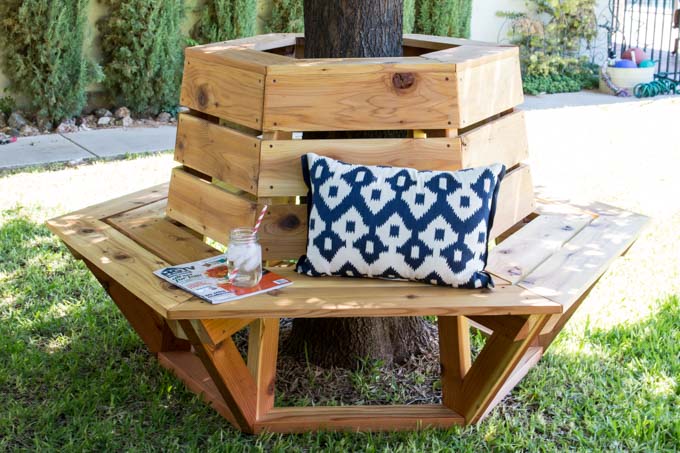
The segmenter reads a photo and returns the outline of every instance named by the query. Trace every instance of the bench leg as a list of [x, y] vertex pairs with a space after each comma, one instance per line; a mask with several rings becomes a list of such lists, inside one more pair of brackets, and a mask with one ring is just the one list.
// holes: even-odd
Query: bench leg
[[279, 318], [262, 318], [254, 321], [250, 324], [248, 352], [248, 367], [256, 383], [256, 415], [258, 419], [267, 414], [274, 407], [275, 397], [275, 384], [279, 334]]
[[471, 354], [469, 334], [470, 328], [468, 319], [462, 316], [439, 316], [438, 320], [440, 357], [443, 405], [453, 409], [457, 406], [462, 397], [461, 391], [464, 378], [471, 366]]
[[111, 298], [148, 348], [150, 352], [156, 354], [160, 352], [175, 351], [188, 351], [191, 345], [188, 341], [177, 338], [168, 325], [166, 320], [128, 290], [102, 272], [95, 266], [85, 260], [87, 266], [107, 292]]
[[537, 344], [538, 335], [548, 320], [549, 315], [532, 315], [528, 317], [518, 317], [522, 322], [516, 322], [511, 331], [507, 330], [495, 332], [488, 338], [484, 347], [468, 371], [461, 367], [461, 347], [465, 345], [461, 338], [465, 336], [461, 322], [447, 319], [440, 323], [440, 344], [442, 368], [442, 387], [443, 401], [446, 406], [464, 416], [466, 424], [476, 423], [502, 399], [501, 391], [510, 391], [506, 384], [516, 384], [520, 372], [527, 368], [527, 357], [530, 346]]
[[196, 320], [192, 321], [182, 320], [180, 324], [194, 347], [196, 353], [205, 367], [236, 422], [238, 428], [245, 432], [253, 433], [257, 410], [256, 383], [236, 346], [231, 338], [226, 338], [218, 344], [206, 343], [207, 333], [202, 331], [204, 321]]

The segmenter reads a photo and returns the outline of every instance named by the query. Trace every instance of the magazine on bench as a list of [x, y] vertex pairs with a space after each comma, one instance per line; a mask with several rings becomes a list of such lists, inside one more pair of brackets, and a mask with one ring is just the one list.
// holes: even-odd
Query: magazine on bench
[[278, 289], [291, 285], [293, 282], [273, 272], [263, 269], [262, 279], [256, 286], [248, 288], [235, 287], [226, 280], [228, 271], [226, 255], [222, 254], [211, 258], [179, 265], [167, 267], [154, 271], [155, 275], [184, 290], [212, 304], [219, 304]]

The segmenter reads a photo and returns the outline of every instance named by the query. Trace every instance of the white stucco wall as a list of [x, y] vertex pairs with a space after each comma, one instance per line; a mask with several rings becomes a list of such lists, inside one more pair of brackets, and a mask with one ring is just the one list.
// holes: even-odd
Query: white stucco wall
[[498, 11], [526, 11], [525, 0], [473, 0], [472, 6], [471, 29], [471, 39], [492, 42], [507, 42], [507, 19], [495, 16]]

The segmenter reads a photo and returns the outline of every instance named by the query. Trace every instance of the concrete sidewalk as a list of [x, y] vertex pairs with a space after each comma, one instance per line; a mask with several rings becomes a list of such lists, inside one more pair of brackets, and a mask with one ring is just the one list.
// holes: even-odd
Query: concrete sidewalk
[[63, 162], [77, 162], [94, 159], [108, 159], [129, 154], [134, 154], [163, 151], [174, 149], [176, 132], [176, 126], [163, 126], [155, 128], [145, 128], [109, 129], [85, 131], [65, 134], [53, 134], [19, 138], [15, 143], [0, 146], [0, 170]]

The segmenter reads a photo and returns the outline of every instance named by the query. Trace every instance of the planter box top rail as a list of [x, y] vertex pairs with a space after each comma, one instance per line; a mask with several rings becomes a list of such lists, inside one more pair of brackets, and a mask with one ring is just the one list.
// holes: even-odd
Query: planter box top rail
[[390, 58], [342, 59], [299, 59], [304, 41], [299, 35], [274, 34], [187, 48], [181, 103], [196, 111], [218, 117], [255, 130], [290, 131], [448, 129], [465, 128], [522, 103], [523, 99], [517, 47], [490, 45], [459, 39], [443, 38], [430, 42], [418, 35], [405, 35], [405, 49], [420, 55]]

